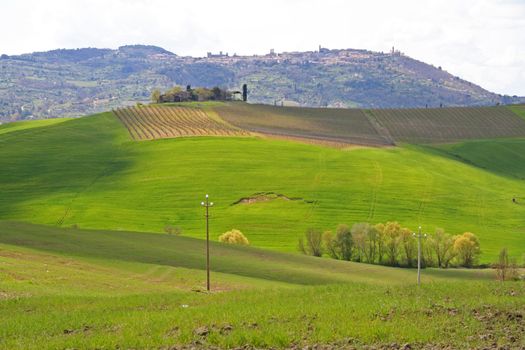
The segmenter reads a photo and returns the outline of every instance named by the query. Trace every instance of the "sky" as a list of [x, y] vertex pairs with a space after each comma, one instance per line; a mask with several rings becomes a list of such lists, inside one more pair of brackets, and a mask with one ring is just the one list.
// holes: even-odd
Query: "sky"
[[274, 48], [276, 52], [291, 51], [313, 51], [320, 45], [329, 48], [353, 48], [387, 52], [393, 46], [409, 56], [437, 66], [496, 93], [525, 96], [525, 0], [279, 0], [192, 0], [23, 0], [0, 0], [0, 52], [8, 55], [63, 48], [95, 47], [112, 48], [128, 44], [148, 44], [160, 46], [179, 55], [205, 56], [208, 51], [215, 52], [221, 51], [240, 54], [263, 54]]

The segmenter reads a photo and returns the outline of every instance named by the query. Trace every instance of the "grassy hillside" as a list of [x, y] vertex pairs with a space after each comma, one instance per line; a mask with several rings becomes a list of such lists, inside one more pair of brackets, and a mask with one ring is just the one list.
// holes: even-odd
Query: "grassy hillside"
[[[494, 173], [512, 178], [525, 179], [525, 139], [513, 139], [511, 140], [485, 140], [471, 141], [437, 146], [438, 149], [443, 150], [457, 159], [466, 163]], [[521, 197], [525, 197], [525, 188], [519, 193]]]
[[[64, 229], [14, 222], [0, 222], [0, 244], [26, 248], [48, 254], [85, 259], [90, 262], [107, 260], [128, 263], [148, 264], [185, 269], [196, 273], [192, 279], [200, 278], [198, 285], [202, 285], [204, 275], [201, 271], [205, 269], [205, 245], [202, 239], [134, 232]], [[377, 284], [406, 284], [414, 282], [415, 270], [411, 270], [317, 258], [302, 255], [281, 253], [249, 247], [235, 246], [212, 242], [210, 252], [212, 259], [212, 270], [219, 273], [219, 284], [213, 288], [219, 290], [225, 288], [228, 281], [224, 276], [237, 277], [238, 282], [248, 277], [246, 286], [252, 285], [252, 278], [276, 286], [284, 284], [311, 285], [351, 282], [363, 282]], [[482, 280], [492, 279], [493, 275], [490, 271], [462, 270], [441, 271], [437, 269], [428, 269], [423, 273], [425, 281], [452, 280], [458, 278], [466, 278]]]
[[69, 120], [71, 120], [67, 118], [55, 118], [51, 119], [46, 119], [30, 121], [22, 121], [3, 124], [0, 124], [0, 134], [32, 128], [34, 128], [56, 124]]
[[[203, 237], [203, 212], [199, 204], [206, 192], [217, 205], [212, 209], [211, 234], [213, 239], [226, 230], [237, 228], [244, 232], [254, 246], [292, 252], [296, 251], [297, 238], [309, 227], [332, 229], [340, 223], [399, 221], [404, 225], [414, 228], [421, 224], [428, 232], [442, 226], [452, 233], [471, 231], [479, 235], [483, 250], [482, 261], [492, 261], [503, 246], [508, 246], [512, 255], [521, 256], [525, 248], [525, 207], [512, 204], [512, 198], [523, 191], [523, 180], [491, 172], [424, 148], [410, 146], [387, 149], [356, 149], [349, 151], [282, 141], [274, 141], [255, 138], [187, 138], [140, 142], [133, 142], [127, 131], [113, 114], [107, 113], [99, 115], [0, 135], [0, 165], [5, 171], [0, 172], [0, 219], [26, 221], [54, 226], [162, 232], [166, 225], [181, 226], [184, 236]], [[239, 200], [261, 192], [274, 192], [297, 200], [287, 200], [282, 197], [267, 201], [233, 205]], [[513, 153], [505, 153], [510, 165]]]
[[[456, 270], [424, 270], [422, 288], [414, 288], [415, 271], [358, 264], [265, 251], [252, 248], [212, 244], [212, 280], [214, 291], [210, 294], [193, 292], [203, 289], [203, 241], [189, 238], [129, 232], [89, 231], [53, 228], [10, 222], [0, 223], [0, 307], [5, 317], [0, 318], [0, 347], [10, 349], [100, 348], [153, 348], [189, 344], [195, 347], [252, 345], [258, 347], [280, 347], [318, 343], [342, 346], [354, 346], [410, 343], [413, 349], [426, 344], [438, 344], [461, 348], [485, 346], [497, 339], [498, 345], [524, 346], [522, 316], [525, 290], [520, 283], [501, 284], [485, 280], [491, 276], [483, 272]], [[487, 335], [483, 337], [472, 337], [472, 333]]]

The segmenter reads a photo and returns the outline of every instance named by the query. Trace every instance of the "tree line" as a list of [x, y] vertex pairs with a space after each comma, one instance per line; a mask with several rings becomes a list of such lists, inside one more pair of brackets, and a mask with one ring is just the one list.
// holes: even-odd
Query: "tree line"
[[[303, 237], [299, 238], [298, 249], [305, 254], [319, 257], [325, 255], [335, 259], [391, 266], [401, 266], [412, 267], [417, 265], [417, 256], [418, 252], [417, 239], [412, 230], [402, 226], [397, 222], [380, 223], [375, 225], [364, 222], [355, 224], [351, 227], [345, 224], [338, 225], [334, 231], [323, 231], [313, 228], [308, 229]], [[452, 235], [439, 228], [422, 239], [421, 255], [422, 267], [436, 267], [445, 268], [453, 266], [472, 267], [476, 265], [481, 251], [479, 240], [475, 234], [468, 232], [458, 235]]]
[[156, 103], [177, 102], [204, 101], [214, 100], [217, 101], [226, 101], [234, 99], [234, 95], [242, 95], [243, 102], [247, 100], [247, 85], [244, 83], [242, 91], [230, 91], [217, 86], [210, 89], [204, 87], [192, 88], [191, 85], [187, 85], [185, 90], [181, 86], [176, 86], [162, 93], [160, 90], [156, 89], [152, 91], [151, 98], [152, 102]]

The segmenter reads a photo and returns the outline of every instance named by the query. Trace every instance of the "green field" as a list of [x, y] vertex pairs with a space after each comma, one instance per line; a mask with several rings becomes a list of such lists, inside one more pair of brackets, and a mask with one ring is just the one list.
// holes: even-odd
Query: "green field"
[[[0, 199], [0, 218], [66, 227], [163, 232], [166, 225], [181, 226], [184, 236], [203, 237], [203, 212], [199, 204], [205, 193], [209, 193], [216, 204], [212, 211], [211, 231], [213, 239], [226, 230], [236, 228], [244, 232], [254, 246], [295, 253], [298, 238], [309, 227], [333, 230], [338, 223], [352, 224], [363, 221], [374, 223], [396, 220], [414, 230], [419, 224], [429, 231], [441, 226], [451, 233], [472, 231], [480, 237], [483, 251], [482, 262], [491, 262], [504, 245], [518, 258], [525, 250], [525, 206], [515, 205], [511, 199], [524, 191], [523, 181], [513, 175], [520, 172], [522, 165], [512, 152], [498, 154], [498, 162], [507, 165], [497, 173], [427, 148], [408, 146], [387, 149], [369, 148], [342, 150], [298, 143], [252, 138], [187, 138], [132, 142], [126, 130], [111, 113], [46, 126], [7, 133], [0, 137], [2, 151], [0, 155], [2, 195]], [[275, 192], [297, 200], [278, 199], [257, 203], [232, 205], [238, 200], [262, 192]]]
[[[495, 342], [519, 347], [524, 345], [522, 315], [525, 287], [519, 282], [505, 284], [493, 283], [491, 271], [426, 269], [423, 273], [423, 287], [415, 289], [413, 270], [391, 268], [279, 253], [251, 248], [211, 244], [213, 294], [202, 293], [204, 250], [203, 241], [190, 238], [133, 232], [91, 231], [52, 228], [11, 222], [0, 223], [0, 306], [4, 317], [0, 318], [0, 347], [8, 349], [103, 348], [160, 348], [180, 344], [228, 347], [251, 345], [259, 347], [284, 347], [317, 343], [360, 347], [369, 344], [409, 344], [416, 348], [425, 344], [446, 344], [462, 348], [486, 345]], [[196, 334], [204, 328], [210, 333], [204, 336]]]
[[67, 118], [58, 118], [54, 119], [48, 119], [28, 121], [21, 121], [3, 124], [0, 124], [0, 134], [4, 134], [10, 132], [40, 127], [53, 125], [59, 123], [69, 120], [71, 120]]
[[[332, 231], [340, 223], [397, 221], [415, 230], [420, 224], [429, 233], [442, 226], [451, 234], [473, 231], [481, 240], [481, 264], [495, 261], [501, 248], [507, 247], [512, 257], [521, 259], [525, 251], [525, 136], [458, 140], [453, 143], [399, 144], [395, 147], [356, 147], [340, 148], [255, 136], [239, 137], [205, 136], [136, 141], [112, 112], [77, 119], [15, 123], [0, 126], [0, 315], [0, 341], [0, 349], [114, 348], [129, 349], [168, 349], [173, 346], [233, 348], [243, 346], [299, 349], [319, 343], [327, 348], [417, 348], [498, 348], [521, 349], [525, 347], [525, 285], [521, 282], [496, 283], [493, 269], [423, 269], [423, 286], [415, 287], [416, 269], [395, 268], [305, 256], [297, 252], [297, 240], [309, 227]], [[208, 192], [215, 205], [211, 210], [211, 247], [212, 293], [204, 292], [205, 270], [204, 213], [200, 203]], [[344, 112], [327, 111], [328, 121], [323, 133], [350, 128], [358, 119], [362, 128], [373, 117], [366, 111], [351, 116], [347, 125]], [[279, 122], [297, 120], [300, 126], [322, 124], [323, 110], [298, 110], [287, 111], [285, 116], [271, 117]], [[220, 234], [235, 227], [250, 239], [251, 247], [233, 246], [216, 242]], [[187, 105], [222, 114], [230, 107], [219, 103]], [[249, 119], [266, 117], [266, 107], [236, 104], [235, 108], [254, 109]], [[166, 225], [182, 228], [181, 236], [163, 233]], [[307, 127], [299, 137], [316, 137]], [[265, 201], [252, 200], [262, 193], [268, 195]]]

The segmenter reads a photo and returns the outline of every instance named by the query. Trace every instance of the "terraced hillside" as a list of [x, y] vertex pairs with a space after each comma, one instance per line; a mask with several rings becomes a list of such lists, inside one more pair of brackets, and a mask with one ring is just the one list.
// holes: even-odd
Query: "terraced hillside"
[[480, 139], [510, 137], [525, 137], [525, 122], [509, 109], [505, 107], [485, 107], [481, 108], [449, 108], [427, 109], [385, 109], [371, 110], [371, 114], [379, 123], [385, 127], [396, 141], [415, 143], [441, 143], [472, 139]]
[[345, 144], [354, 144], [372, 146], [384, 146], [393, 145], [393, 141], [386, 130], [369, 118], [364, 110], [354, 109], [301, 108], [291, 107], [279, 107], [267, 105], [251, 105], [240, 103], [228, 103], [214, 108], [221, 118], [238, 127], [250, 131], [284, 138], [297, 139], [303, 139]]
[[183, 137], [206, 136], [245, 136], [249, 134], [248, 132], [241, 130], [230, 125], [199, 108], [172, 106], [142, 106], [138, 107], [120, 108], [113, 111], [126, 127], [134, 140], [147, 140], [164, 138]]

